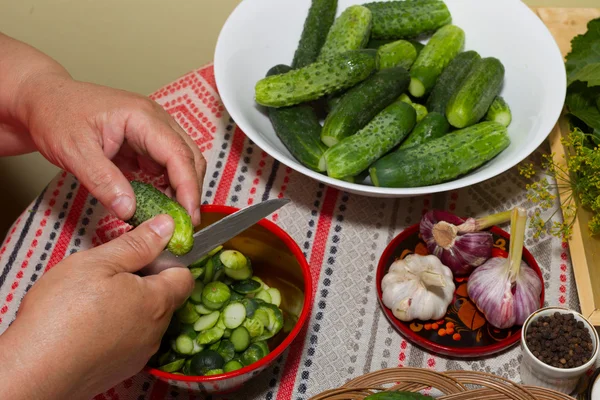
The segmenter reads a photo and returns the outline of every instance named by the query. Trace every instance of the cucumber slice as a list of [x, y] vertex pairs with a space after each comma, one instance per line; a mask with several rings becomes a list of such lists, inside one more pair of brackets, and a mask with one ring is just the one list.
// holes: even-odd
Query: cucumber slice
[[184, 364], [182, 371], [184, 375], [193, 375], [191, 372], [190, 367], [191, 363], [191, 359], [188, 359]]
[[224, 330], [224, 332], [223, 337], [227, 339], [229, 339], [231, 335], [232, 331], [232, 330], [227, 328], [227, 329]]
[[222, 374], [224, 373], [223, 369], [213, 369], [208, 371], [204, 374], [205, 376], [216, 375]]
[[203, 350], [204, 350], [204, 346], [199, 344], [198, 344], [196, 340], [194, 340], [193, 343], [193, 349], [191, 354], [194, 355], [198, 353]]
[[196, 322], [200, 317], [200, 316], [196, 311], [194, 306], [191, 302], [187, 301], [181, 308], [176, 311], [176, 316], [180, 322], [187, 324], [192, 324]]
[[231, 294], [229, 287], [221, 282], [209, 282], [204, 288], [202, 294], [202, 303], [208, 308], [213, 310], [217, 310], [221, 308], [229, 299]]
[[203, 284], [207, 284], [213, 280], [214, 272], [214, 265], [211, 257], [207, 262], [205, 266], [205, 270], [203, 280]]
[[230, 302], [233, 302], [240, 301], [245, 298], [245, 296], [235, 291], [232, 291], [231, 293]]
[[261, 290], [263, 285], [259, 282], [255, 280], [251, 279], [246, 279], [248, 280], [239, 281], [232, 284], [232, 289], [237, 292], [243, 294], [257, 293]]
[[224, 364], [224, 361], [221, 355], [217, 352], [209, 349], [205, 349], [191, 358], [190, 368], [190, 372], [194, 375], [204, 375], [209, 371], [222, 368]]
[[241, 300], [241, 303], [245, 306], [246, 310], [246, 317], [253, 317], [254, 314], [259, 305], [257, 301], [254, 299], [244, 298], [246, 299]]
[[221, 262], [226, 268], [231, 269], [237, 270], [238, 269], [242, 269], [247, 267], [247, 259], [245, 255], [238, 251], [234, 250], [225, 250], [220, 254], [219, 258]]
[[202, 304], [197, 304], [196, 306], [195, 304], [195, 309], [199, 314], [204, 315], [210, 314], [214, 311], [207, 308]]
[[182, 368], [185, 362], [185, 358], [181, 358], [170, 363], [162, 366], [157, 369], [167, 372], [172, 373], [176, 372]]
[[232, 303], [227, 306], [223, 309], [224, 324], [226, 328], [230, 329], [234, 329], [241, 325], [246, 317], [246, 310], [245, 306], [241, 303]]
[[264, 326], [268, 326], [269, 324], [269, 314], [266, 308], [258, 308], [254, 314], [254, 318], [258, 319]]
[[271, 298], [271, 304], [273, 304], [278, 307], [280, 306], [281, 302], [281, 295], [279, 290], [275, 288], [270, 288], [266, 291], [268, 292]]
[[203, 316], [198, 319], [194, 325], [194, 330], [198, 332], [206, 330], [211, 328], [215, 326], [220, 316], [220, 311], [214, 311], [209, 314]]
[[194, 289], [193, 290], [191, 294], [189, 299], [192, 303], [196, 304], [200, 304], [202, 301], [202, 293], [204, 286], [204, 284], [200, 281], [195, 281]]
[[245, 327], [241, 326], [232, 331], [230, 338], [230, 340], [233, 344], [236, 352], [241, 352], [247, 349], [250, 344], [250, 339], [251, 339], [250, 335], [248, 331]]
[[269, 289], [269, 287], [261, 278], [257, 276], [253, 276], [251, 279], [256, 281], [260, 283], [262, 289], [267, 290]]
[[222, 312], [221, 313], [217, 322], [216, 326], [223, 330], [227, 329], [226, 325], [224, 323], [224, 316]]
[[175, 348], [178, 353], [185, 355], [191, 355], [194, 349], [194, 340], [187, 335], [185, 334], [181, 334], [175, 341]]
[[268, 291], [264, 290], [260, 290], [255, 296], [256, 299], [259, 299], [269, 303], [271, 302], [271, 297]]
[[226, 373], [241, 369], [242, 368], [245, 366], [237, 360], [231, 360], [224, 365], [223, 370]]
[[231, 341], [227, 340], [222, 340], [216, 351], [221, 355], [226, 363], [233, 359], [235, 355], [235, 347]]
[[253, 318], [246, 318], [243, 323], [242, 325], [247, 329], [249, 333], [252, 338], [257, 337], [263, 334], [265, 328], [261, 321], [255, 317]]
[[262, 351], [263, 357], [264, 357], [269, 354], [270, 351], [268, 345], [266, 341], [262, 340], [260, 341], [258, 341], [254, 342], [254, 344], [262, 349]]
[[215, 326], [207, 330], [205, 330], [199, 333], [196, 340], [199, 345], [205, 345], [212, 344], [220, 340], [224, 334], [224, 330], [220, 328]]
[[245, 366], [249, 366], [264, 357], [263, 350], [261, 346], [255, 343], [253, 343], [242, 353], [241, 358], [242, 362]]
[[190, 271], [194, 280], [199, 280], [197, 279], [201, 278], [204, 273], [205, 268], [191, 268]]

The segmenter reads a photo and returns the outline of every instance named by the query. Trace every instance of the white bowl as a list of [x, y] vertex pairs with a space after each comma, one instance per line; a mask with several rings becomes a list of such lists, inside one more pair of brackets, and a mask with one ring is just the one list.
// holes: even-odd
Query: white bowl
[[[233, 119], [251, 140], [277, 160], [301, 173], [324, 183], [350, 192], [379, 197], [402, 197], [448, 191], [485, 181], [511, 168], [532, 153], [548, 136], [560, 115], [566, 94], [566, 75], [563, 59], [555, 41], [541, 20], [520, 0], [445, 0], [452, 15], [454, 24], [462, 28], [466, 35], [465, 50], [476, 50], [482, 57], [495, 56], [505, 65], [505, 80], [501, 94], [512, 108], [513, 120], [509, 128], [510, 146], [490, 162], [462, 177], [446, 183], [416, 188], [386, 188], [351, 183], [331, 178], [306, 168], [294, 159], [276, 135], [263, 108], [254, 102], [254, 88], [257, 81], [263, 78], [268, 70], [276, 64], [290, 64], [298, 43], [311, 0], [243, 0], [228, 18], [221, 31], [216, 48], [214, 65], [216, 81], [222, 101]], [[351, 4], [362, 4], [372, 0], [338, 0], [338, 15]]]
[[[567, 394], [571, 394], [576, 387], [580, 378], [591, 368], [594, 366], [600, 350], [598, 334], [596, 330], [590, 322], [580, 314], [574, 311], [565, 308], [557, 307], [549, 307], [538, 310], [530, 315], [523, 325], [521, 340], [521, 349], [523, 353], [523, 359], [520, 366], [520, 372], [521, 378], [524, 384], [549, 388]], [[562, 369], [550, 366], [542, 362], [533, 355], [526, 344], [527, 331], [531, 323], [541, 317], [552, 315], [556, 312], [563, 314], [572, 314], [577, 321], [582, 321], [589, 331], [594, 349], [590, 360], [586, 363], [578, 367]]]

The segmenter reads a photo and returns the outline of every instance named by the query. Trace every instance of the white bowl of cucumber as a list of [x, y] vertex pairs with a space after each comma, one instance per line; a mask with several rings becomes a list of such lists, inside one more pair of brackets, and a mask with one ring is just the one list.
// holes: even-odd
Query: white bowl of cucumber
[[476, 184], [507, 171], [532, 153], [548, 136], [561, 113], [566, 92], [566, 75], [562, 55], [551, 34], [536, 15], [520, 0], [457, 0], [383, 1], [367, 4], [361, 0], [336, 0], [244, 0], [232, 13], [222, 28], [215, 51], [215, 78], [222, 101], [233, 119], [251, 140], [277, 160], [299, 172], [329, 185], [349, 192], [378, 197], [402, 197], [442, 192]]

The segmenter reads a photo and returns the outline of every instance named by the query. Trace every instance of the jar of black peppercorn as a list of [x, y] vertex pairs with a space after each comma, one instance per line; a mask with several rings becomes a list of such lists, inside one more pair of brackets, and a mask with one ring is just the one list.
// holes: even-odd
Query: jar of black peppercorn
[[521, 340], [521, 346], [523, 357], [520, 368], [521, 378], [524, 384], [544, 387], [568, 394], [572, 393], [581, 377], [590, 369], [594, 367], [599, 349], [599, 340], [598, 335], [592, 324], [579, 313], [565, 308], [557, 307], [548, 307], [539, 310], [530, 315], [523, 325]]

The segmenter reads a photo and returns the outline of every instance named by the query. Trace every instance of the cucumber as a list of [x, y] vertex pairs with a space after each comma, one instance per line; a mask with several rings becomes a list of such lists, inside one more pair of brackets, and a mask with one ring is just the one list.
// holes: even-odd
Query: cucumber
[[453, 95], [447, 105], [446, 110], [446, 116], [450, 124], [457, 128], [462, 128], [470, 126], [481, 120], [484, 116], [492, 103], [501, 90], [505, 71], [501, 62], [497, 58], [489, 57], [476, 61], [469, 73], [458, 89]]
[[417, 1], [395, 1], [375, 2], [364, 4], [364, 6], [370, 9], [373, 15], [373, 25], [370, 36], [374, 39], [392, 39], [413, 38], [425, 33], [433, 32], [445, 25], [449, 24], [452, 20], [450, 12], [444, 2], [436, 0], [421, 0]]
[[136, 209], [134, 215], [127, 223], [136, 226], [160, 214], [168, 214], [173, 218], [175, 225], [172, 236], [168, 243], [167, 248], [170, 252], [177, 256], [181, 256], [189, 252], [193, 246], [193, 237], [194, 229], [191, 218], [185, 209], [180, 204], [149, 184], [137, 181], [130, 181], [136, 198]]
[[393, 152], [375, 162], [370, 169], [371, 180], [375, 186], [403, 188], [410, 187], [420, 187], [449, 181], [469, 172], [492, 159], [507, 147], [510, 142], [506, 127], [498, 123], [486, 121], [465, 129], [459, 130], [452, 133], [422, 144]]
[[[509, 106], [506, 102], [501, 96], [497, 96], [492, 103], [486, 114], [485, 119], [489, 121], [493, 121], [498, 122], [507, 127], [509, 126], [512, 120], [512, 116], [511, 111]], [[599, 99], [600, 102], [600, 96]]]
[[375, 61], [376, 51], [371, 49], [346, 52], [321, 61], [316, 62], [302, 68], [293, 70], [283, 74], [266, 77], [257, 82], [255, 89], [256, 102], [261, 105], [271, 107], [280, 107], [289, 106], [317, 99], [327, 94], [336, 92], [353, 86], [369, 77], [375, 69]]
[[403, 68], [398, 67], [381, 70], [365, 81], [354, 87], [344, 94], [334, 109], [325, 120], [321, 134], [322, 142], [331, 147], [344, 138], [353, 134], [362, 128], [376, 115], [395, 100], [402, 93], [406, 90], [409, 80], [408, 72]]
[[415, 109], [417, 117], [416, 118], [417, 123], [421, 122], [428, 114], [428, 111], [426, 107], [420, 104], [416, 103], [411, 104], [414, 109]]
[[417, 52], [414, 46], [409, 42], [404, 40], [401, 40], [386, 44], [378, 48], [377, 53], [376, 63], [379, 70], [398, 66], [403, 68], [410, 69], [417, 56]]
[[[268, 107], [268, 114], [276, 134], [295, 159], [308, 168], [319, 172], [318, 163], [322, 155], [328, 148], [320, 141], [321, 127], [315, 110], [309, 104], [300, 104], [296, 106], [276, 108]], [[279, 74], [291, 71], [290, 67], [283, 65], [277, 65], [269, 70], [267, 76]]]
[[328, 150], [324, 155], [328, 175], [333, 178], [340, 178], [358, 175], [383, 155], [401, 142], [412, 130], [416, 121], [416, 113], [413, 107], [401, 101], [397, 101], [387, 107], [371, 120], [364, 128], [354, 135], [346, 138]]
[[447, 104], [452, 96], [462, 83], [470, 71], [473, 65], [476, 61], [481, 59], [480, 55], [474, 51], [467, 51], [457, 55], [448, 65], [444, 70], [438, 79], [428, 98], [426, 105], [429, 111], [445, 114]]
[[429, 92], [434, 86], [439, 76], [452, 60], [457, 56], [464, 46], [465, 38], [465, 33], [461, 28], [455, 25], [446, 25], [438, 30], [431, 38], [419, 54], [410, 70], [411, 78], [411, 82], [409, 88], [411, 95], [418, 98], [423, 96]]
[[431, 112], [426, 115], [422, 121], [418, 123], [408, 137], [402, 143], [398, 149], [402, 149], [417, 145], [443, 136], [448, 133], [450, 127], [444, 115], [438, 112]]
[[369, 39], [372, 22], [372, 15], [370, 10], [360, 5], [354, 5], [345, 9], [337, 19], [335, 20], [328, 33], [327, 38], [321, 50], [317, 60], [323, 60], [344, 52], [361, 49], [365, 47]]
[[292, 66], [294, 69], [304, 67], [316, 61], [317, 58], [326, 39], [328, 33], [335, 19], [337, 8], [337, 0], [312, 0], [311, 6], [304, 24], [303, 31], [293, 58]]

